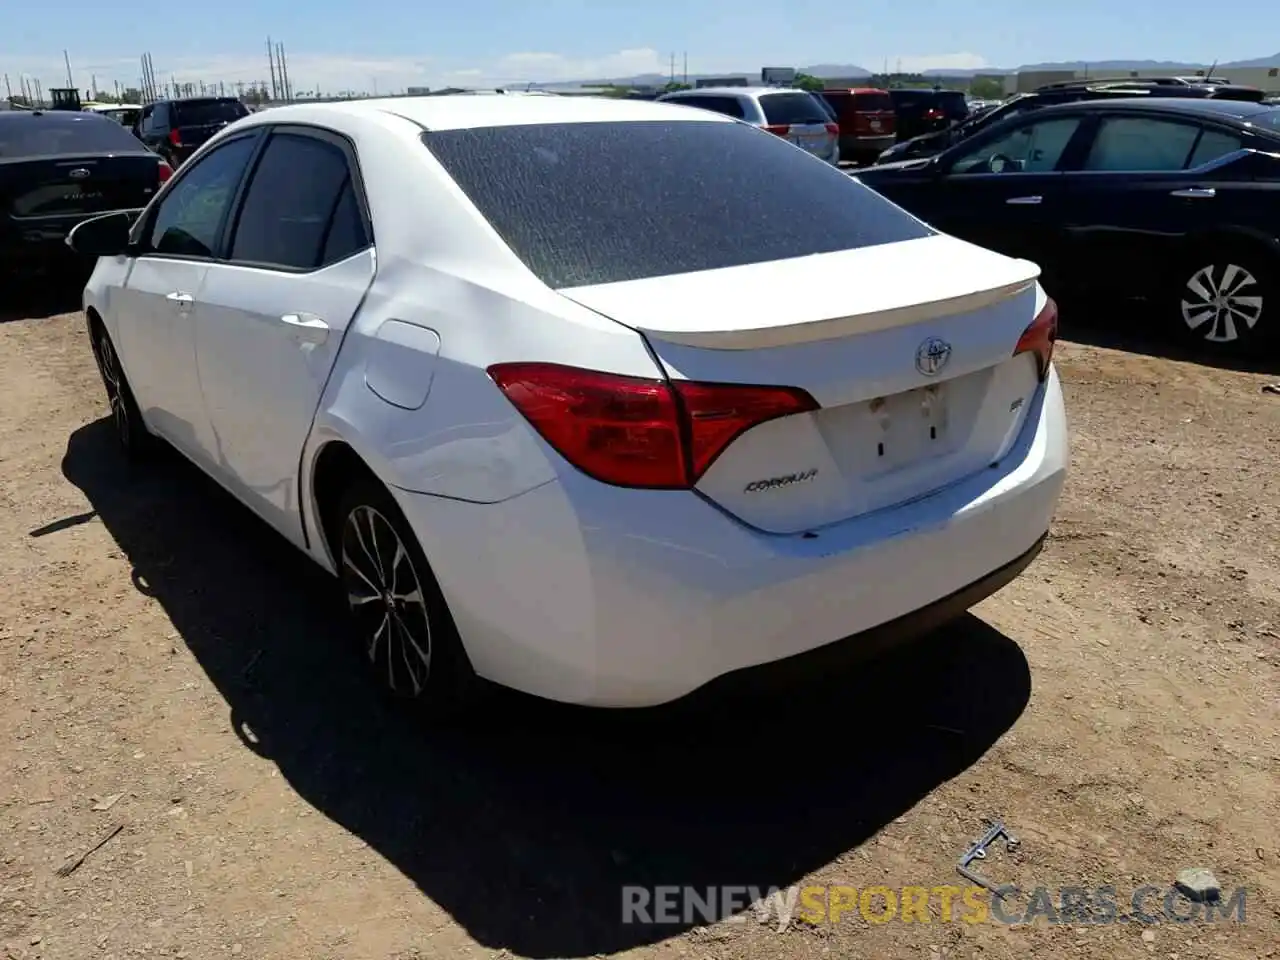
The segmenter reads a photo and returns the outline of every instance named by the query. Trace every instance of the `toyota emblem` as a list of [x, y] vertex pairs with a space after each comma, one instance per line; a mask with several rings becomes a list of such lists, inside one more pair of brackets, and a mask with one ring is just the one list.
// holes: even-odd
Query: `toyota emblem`
[[925, 376], [933, 376], [938, 374], [948, 363], [952, 350], [951, 345], [945, 340], [935, 337], [930, 337], [923, 341], [916, 350], [915, 364], [918, 371]]

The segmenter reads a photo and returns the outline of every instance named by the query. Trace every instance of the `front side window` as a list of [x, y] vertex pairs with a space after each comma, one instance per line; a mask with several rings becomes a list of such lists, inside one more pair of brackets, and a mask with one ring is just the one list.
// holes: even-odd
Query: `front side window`
[[352, 248], [350, 216], [354, 194], [345, 207], [343, 200], [352, 190], [346, 154], [338, 145], [312, 136], [279, 133], [272, 135], [255, 170], [240, 211], [229, 255], [233, 261], [296, 269], [313, 269], [322, 265], [337, 211], [345, 219], [338, 225], [341, 235], [337, 250], [343, 257], [368, 244], [365, 240]]
[[950, 172], [954, 174], [1036, 172], [1050, 172], [1055, 170], [1061, 157], [1080, 124], [1080, 117], [1048, 119], [1027, 123], [977, 147], [961, 150], [952, 164]]
[[216, 148], [182, 171], [182, 176], [161, 200], [152, 223], [146, 248], [152, 253], [202, 257], [213, 257], [223, 221], [256, 144], [256, 137], [241, 137]]
[[782, 139], [747, 125], [690, 119], [669, 121], [538, 124], [436, 131], [423, 134], [423, 142], [495, 230], [540, 280], [554, 288], [610, 283], [798, 257], [927, 237], [932, 231], [883, 197], [835, 168], [800, 151]]
[[1115, 116], [1102, 118], [1084, 165], [1084, 170], [1122, 172], [1138, 171], [1151, 172], [1184, 170], [1203, 129], [1195, 124], [1148, 117]]

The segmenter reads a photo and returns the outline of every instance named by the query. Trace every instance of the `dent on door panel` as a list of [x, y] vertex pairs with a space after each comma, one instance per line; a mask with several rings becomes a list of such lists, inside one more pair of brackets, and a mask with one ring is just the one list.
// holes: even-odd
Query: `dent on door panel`
[[432, 329], [393, 319], [382, 322], [368, 344], [364, 378], [366, 386], [380, 398], [388, 403], [406, 410], [417, 410], [424, 405], [430, 392], [441, 343], [438, 333]]

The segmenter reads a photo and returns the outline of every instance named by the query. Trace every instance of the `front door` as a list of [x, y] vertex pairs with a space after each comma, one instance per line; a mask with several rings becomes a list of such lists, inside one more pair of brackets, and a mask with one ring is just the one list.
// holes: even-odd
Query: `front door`
[[945, 232], [1005, 254], [1035, 262], [1041, 267], [1050, 288], [1061, 261], [1063, 237], [1060, 225], [1065, 214], [1064, 175], [1060, 170], [1080, 132], [1081, 116], [1052, 117], [1030, 117], [1010, 131], [979, 138], [972, 145], [960, 145], [940, 158], [933, 218], [929, 221]]
[[118, 318], [119, 351], [128, 377], [148, 425], [185, 453], [195, 457], [201, 445], [200, 436], [205, 426], [203, 405], [197, 388], [192, 321], [195, 305], [201, 294], [231, 202], [251, 159], [258, 138], [248, 135], [222, 144], [193, 166], [180, 173], [135, 228], [136, 258], [121, 289], [113, 293], [112, 314]]
[[342, 139], [314, 129], [280, 127], [271, 135], [249, 183], [230, 238], [226, 262], [211, 266], [195, 310], [197, 368], [210, 430], [205, 452], [219, 478], [282, 533], [303, 546], [298, 477], [301, 454], [344, 334], [372, 282], [375, 264], [371, 229], [362, 203], [355, 154]]

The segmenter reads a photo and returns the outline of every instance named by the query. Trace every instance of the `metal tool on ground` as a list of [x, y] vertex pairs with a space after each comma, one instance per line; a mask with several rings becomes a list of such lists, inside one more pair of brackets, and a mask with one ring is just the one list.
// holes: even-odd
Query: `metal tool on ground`
[[1008, 850], [1012, 851], [1018, 849], [1019, 841], [1012, 833], [1007, 830], [1001, 821], [995, 821], [981, 838], [974, 843], [958, 861], [957, 869], [960, 874], [972, 882], [989, 890], [998, 897], [1003, 898], [1006, 888], [998, 885], [970, 869], [970, 864], [977, 860], [985, 860], [988, 847], [998, 839], [1003, 837]]

